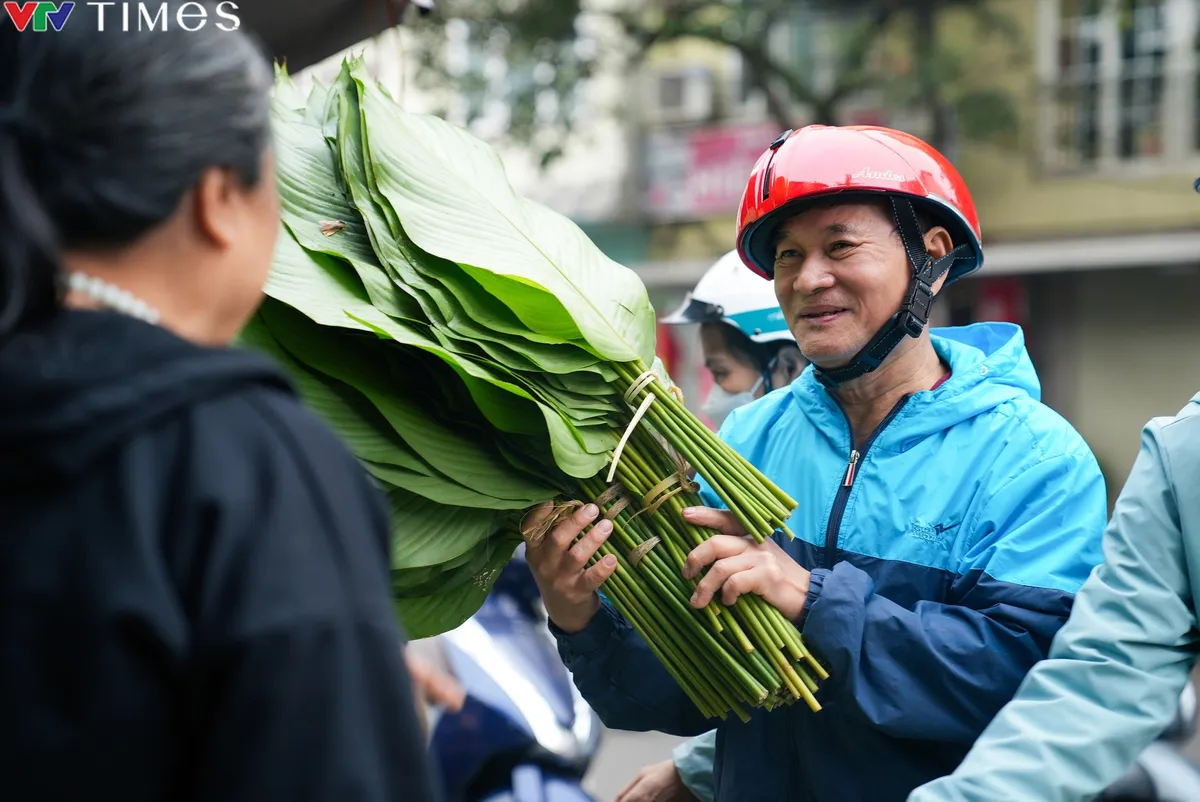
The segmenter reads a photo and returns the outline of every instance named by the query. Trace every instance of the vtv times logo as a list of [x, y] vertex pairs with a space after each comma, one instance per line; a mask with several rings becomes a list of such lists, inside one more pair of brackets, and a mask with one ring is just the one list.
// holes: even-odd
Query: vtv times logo
[[[173, 17], [168, 13], [167, 3], [125, 2], [108, 0], [101, 2], [85, 2], [95, 20], [95, 30], [104, 31], [119, 24], [121, 30], [167, 30], [171, 24], [188, 31], [197, 31], [210, 22], [209, 11], [198, 2], [188, 2], [180, 5]], [[20, 3], [10, 0], [3, 3], [6, 14], [18, 31], [42, 32], [63, 30], [79, 3], [75, 2], [49, 2], [45, 0], [26, 0]], [[239, 29], [238, 3], [227, 0], [216, 5], [214, 24], [223, 31], [233, 31]], [[73, 16], [78, 20], [80, 13], [89, 13], [82, 10]], [[115, 10], [120, 6], [119, 21]]]
[[55, 31], [61, 31], [75, 6], [75, 2], [27, 2], [19, 4], [15, 2], [4, 2], [4, 9], [18, 31], [24, 32], [30, 25], [32, 20], [32, 30], [38, 32], [44, 32], [48, 30], [48, 25], [52, 25]]

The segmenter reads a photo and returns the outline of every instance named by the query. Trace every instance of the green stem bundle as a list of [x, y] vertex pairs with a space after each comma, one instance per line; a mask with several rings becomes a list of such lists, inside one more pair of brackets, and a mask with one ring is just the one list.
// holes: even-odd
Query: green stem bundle
[[[703, 503], [686, 469], [692, 463], [742, 526], [759, 543], [779, 531], [792, 536], [785, 523], [796, 503], [688, 412], [679, 401], [656, 380], [648, 383], [641, 363], [617, 364], [618, 384], [632, 408], [652, 393], [655, 398], [628, 438], [614, 469], [618, 493], [600, 477], [578, 482], [581, 498], [606, 501], [601, 508], [613, 525], [613, 533], [593, 558], [594, 563], [613, 553], [618, 565], [603, 591], [618, 613], [636, 630], [687, 695], [707, 717], [723, 718], [730, 712], [747, 721], [746, 707], [774, 707], [803, 699], [813, 711], [821, 709], [813, 693], [828, 674], [805, 647], [797, 627], [759, 596], [745, 595], [728, 607], [716, 599], [698, 610], [689, 602], [698, 582], [682, 578], [689, 552], [717, 533], [687, 522], [682, 511]], [[636, 395], [628, 391], [636, 384], [642, 387]], [[671, 455], [672, 448], [686, 463]]]

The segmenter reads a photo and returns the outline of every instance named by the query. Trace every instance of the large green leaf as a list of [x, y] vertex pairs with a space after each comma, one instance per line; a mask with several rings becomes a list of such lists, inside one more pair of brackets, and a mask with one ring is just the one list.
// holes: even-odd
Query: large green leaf
[[282, 367], [296, 386], [306, 405], [326, 422], [364, 465], [365, 469], [388, 487], [398, 487], [443, 504], [505, 510], [522, 507], [522, 502], [494, 498], [462, 484], [430, 467], [395, 431], [393, 427], [371, 403], [348, 385], [317, 373], [293, 358], [271, 333], [261, 315], [256, 315], [239, 334], [239, 344], [265, 353]]
[[[607, 462], [607, 452], [616, 446], [617, 439], [610, 429], [607, 433], [612, 442], [601, 439], [605, 436], [589, 431], [585, 433], [574, 425], [560, 412], [550, 405], [538, 403], [536, 407], [542, 416], [548, 437], [547, 442], [556, 465], [565, 473], [576, 478], [590, 478], [602, 469]], [[504, 409], [504, 405], [513, 405], [514, 398], [495, 395], [482, 384], [476, 384], [470, 393], [481, 409]], [[523, 433], [514, 427], [508, 431]], [[388, 336], [381, 329], [380, 336]]]
[[304, 121], [310, 125], [322, 128], [326, 121], [326, 108], [329, 91], [329, 87], [323, 85], [319, 79], [313, 78], [311, 89], [306, 101]]
[[460, 264], [490, 292], [504, 302], [529, 329], [571, 340], [582, 337], [604, 358], [614, 361], [652, 360], [654, 351], [654, 314], [645, 289], [636, 274], [607, 258], [572, 221], [513, 192], [498, 156], [491, 148], [462, 129], [437, 118], [404, 112], [367, 79], [360, 83], [369, 159], [381, 192], [403, 223], [404, 230], [421, 249]]
[[438, 328], [463, 342], [473, 343], [501, 365], [514, 370], [538, 369], [557, 373], [599, 370], [597, 356], [573, 344], [538, 342], [506, 307], [465, 274], [458, 265], [420, 251], [407, 237], [386, 200], [378, 191], [373, 172], [366, 167], [357, 86], [346, 65], [334, 88], [340, 103], [337, 145], [341, 171], [363, 220], [372, 245], [393, 281], [420, 301], [424, 314]]
[[611, 415], [622, 411], [619, 398], [615, 398], [611, 395], [587, 395], [564, 389], [551, 381], [544, 375], [524, 377], [531, 384], [536, 384], [555, 405], [568, 409], [573, 420], [590, 418], [594, 415]]
[[496, 551], [496, 542], [485, 539], [476, 543], [473, 547], [438, 564], [403, 568], [393, 568], [391, 575], [393, 594], [398, 598], [412, 598], [446, 593], [472, 581], [485, 567]]
[[296, 361], [275, 338], [260, 315], [256, 315], [241, 331], [238, 339], [239, 345], [250, 347], [271, 357], [288, 375], [308, 407], [325, 421], [360, 459], [392, 464], [402, 464], [407, 461], [403, 455], [408, 448], [383, 417], [367, 402], [345, 385], [324, 379]]
[[349, 316], [348, 312], [353, 311], [368, 319], [387, 320], [387, 316], [379, 312], [371, 305], [361, 281], [349, 267], [329, 255], [307, 251], [299, 244], [289, 228], [283, 225], [277, 240], [271, 271], [264, 287], [266, 295], [303, 312], [308, 317], [324, 326], [370, 331], [369, 327]]
[[479, 508], [438, 504], [402, 490], [393, 490], [388, 493], [395, 536], [392, 541], [392, 568], [396, 569], [439, 564], [463, 554], [500, 529], [509, 513]]
[[520, 540], [509, 538], [494, 542], [487, 541], [493, 547], [489, 558], [480, 570], [471, 574], [471, 579], [440, 593], [412, 598], [396, 598], [396, 610], [407, 635], [414, 639], [434, 636], [457, 628], [478, 611], [490, 592], [501, 569], [508, 563]]
[[369, 338], [338, 340], [300, 313], [284, 305], [264, 301], [260, 313], [275, 338], [293, 357], [321, 373], [355, 387], [388, 421], [396, 432], [431, 467], [492, 497], [530, 504], [552, 496], [554, 489], [540, 486], [516, 473], [510, 466], [478, 443], [434, 423], [427, 412], [411, 399], [421, 393], [403, 392], [411, 378], [393, 373], [387, 362], [372, 355], [370, 347], [380, 348], [381, 344]]
[[[456, 376], [448, 370], [439, 372], [436, 382], [443, 387], [446, 381], [457, 383], [465, 381], [465, 387], [476, 407], [494, 426], [502, 431], [514, 434], [534, 435], [545, 432], [545, 417], [554, 412], [535, 403], [522, 388], [499, 379], [491, 381], [473, 381], [461, 372]], [[391, 340], [390, 331], [381, 327], [371, 327], [382, 340]], [[467, 360], [451, 362], [447, 359], [445, 364], [455, 367], [466, 364], [478, 364]], [[413, 378], [394, 370], [392, 375], [401, 380], [413, 381]], [[425, 392], [432, 392], [435, 386], [432, 382]]]
[[491, 497], [459, 483], [427, 466], [419, 458], [410, 463], [402, 464], [364, 461], [364, 466], [385, 491], [396, 488], [405, 490], [440, 504], [455, 506], [472, 506], [489, 510], [509, 510], [521, 507], [521, 502]]
[[275, 81], [271, 105], [272, 116], [276, 116], [280, 119], [293, 120], [299, 120], [303, 119], [306, 100], [303, 94], [295, 84], [285, 68], [278, 63], [274, 65]]
[[[370, 332], [432, 353], [450, 365], [467, 385], [485, 415], [500, 427], [509, 426], [516, 432], [526, 432], [534, 413], [521, 411], [521, 403], [531, 404], [543, 421], [552, 455], [561, 469], [572, 476], [583, 478], [593, 476], [604, 466], [596, 449], [587, 449], [558, 411], [544, 404], [537, 404], [528, 392], [478, 361], [459, 358], [440, 345], [435, 338], [411, 324], [389, 318], [373, 306], [356, 275], [344, 263], [325, 254], [309, 252], [299, 246], [286, 228], [277, 245], [275, 260], [266, 287], [266, 294], [323, 326], [347, 328]], [[400, 389], [377, 386], [372, 402], [378, 407], [381, 400], [396, 395]], [[500, 399], [481, 381], [493, 384], [513, 396]], [[344, 382], [361, 389], [363, 379], [344, 375]], [[323, 343], [324, 335], [314, 334], [311, 339], [315, 347], [328, 346]], [[301, 349], [300, 358], [309, 365], [308, 354]], [[446, 470], [448, 474], [458, 477], [454, 470]]]
[[[348, 198], [331, 150], [319, 127], [290, 120], [276, 126], [276, 173], [283, 218], [298, 243], [311, 252], [322, 253], [343, 259], [352, 266], [362, 282], [372, 304], [385, 314], [400, 319], [423, 320], [419, 305], [390, 280], [377, 258], [364, 223]], [[323, 99], [319, 107], [323, 115], [325, 105]]]
[[[483, 364], [469, 360], [461, 360], [442, 346], [437, 339], [412, 323], [388, 317], [372, 304], [360, 280], [346, 269], [345, 263], [324, 254], [307, 251], [298, 244], [285, 225], [285, 233], [279, 237], [273, 267], [266, 286], [267, 294], [323, 326], [347, 328], [368, 331], [406, 345], [417, 347], [435, 354], [451, 365], [488, 408], [480, 407], [499, 427], [518, 432], [528, 432], [529, 414], [521, 414], [520, 401], [533, 402], [525, 390], [497, 375]], [[485, 387], [481, 382], [489, 383], [519, 397], [495, 404], [494, 388]], [[538, 407], [537, 415], [558, 414]], [[346, 382], [358, 386], [352, 378]]]

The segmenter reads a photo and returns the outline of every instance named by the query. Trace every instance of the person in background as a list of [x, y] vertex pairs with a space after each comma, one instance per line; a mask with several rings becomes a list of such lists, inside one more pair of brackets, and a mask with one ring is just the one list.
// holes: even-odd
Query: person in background
[[[734, 249], [712, 265], [676, 311], [661, 322], [671, 325], [699, 324], [703, 356], [714, 383], [701, 411], [718, 426], [732, 411], [776, 389], [791, 385], [808, 363], [801, 354], [771, 285], [747, 270]], [[716, 731], [711, 730], [676, 747], [673, 759], [645, 766], [618, 796], [616, 802], [671, 802], [675, 800], [712, 800], [712, 766], [715, 753]]]
[[[0, 382], [0, 775], [5, 799], [143, 802], [426, 802], [436, 798], [391, 600], [387, 508], [355, 459], [301, 403], [279, 369], [256, 354], [228, 347], [260, 302], [279, 225], [268, 113], [272, 68], [247, 34], [217, 28], [104, 31], [73, 23], [52, 34], [0, 29]], [[170, 1], [166, 16], [173, 21], [182, 4]]]
[[430, 725], [427, 707], [432, 707], [441, 709], [448, 713], [459, 713], [463, 709], [466, 699], [466, 692], [464, 687], [448, 668], [436, 661], [419, 656], [410, 647], [405, 656], [408, 670], [412, 678], [416, 695], [415, 704], [423, 732], [428, 738]]
[[1007, 802], [1018, 799], [1045, 802], [1079, 802], [1090, 799], [1113, 783], [1169, 724], [1200, 649], [1200, 620], [1196, 600], [1200, 598], [1200, 393], [1173, 418], [1152, 419], [1143, 430], [1140, 454], [1118, 499], [1104, 539], [1104, 560], [1080, 590], [1070, 619], [1055, 639], [1049, 658], [1032, 669], [1013, 701], [1003, 708], [954, 774], [919, 788], [909, 798], [910, 802]]
[[788, 385], [800, 375], [807, 363], [801, 354], [769, 282], [763, 281], [747, 271], [736, 251], [730, 251], [712, 265], [676, 311], [661, 321], [669, 325], [699, 325], [703, 356], [714, 383], [700, 411], [718, 427], [730, 412], [774, 390]]
[[[1096, 460], [1078, 432], [1040, 401], [1040, 385], [1017, 325], [990, 323], [928, 331], [931, 304], [946, 285], [982, 267], [979, 224], [969, 192], [955, 168], [930, 145], [901, 132], [872, 126], [813, 126], [783, 134], [764, 151], [747, 183], [738, 220], [737, 250], [749, 270], [774, 281], [775, 293], [802, 354], [812, 363], [796, 381], [730, 413], [719, 435], [799, 503], [788, 524], [797, 538], [752, 542], [727, 510], [699, 506], [684, 512], [689, 521], [718, 532], [690, 553], [683, 574], [698, 581], [693, 607], [754, 592], [797, 624], [810, 650], [830, 671], [817, 695], [824, 709], [816, 715], [802, 703], [716, 723], [703, 716], [632, 628], [596, 593], [614, 568], [610, 560], [587, 564], [612, 531], [594, 504], [585, 504], [528, 552], [560, 651], [582, 694], [609, 727], [693, 736], [717, 727], [713, 783], [717, 802], [901, 802], [921, 784], [952, 772], [1066, 622], [1074, 595], [1101, 557], [1100, 543], [1107, 515], [1107, 494]], [[717, 503], [701, 482], [705, 503]]]

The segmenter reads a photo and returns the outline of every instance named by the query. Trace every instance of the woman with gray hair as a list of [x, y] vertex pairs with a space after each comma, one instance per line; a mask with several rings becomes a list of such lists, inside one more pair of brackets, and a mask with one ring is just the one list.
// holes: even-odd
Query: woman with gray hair
[[270, 66], [247, 35], [210, 24], [196, 30], [98, 30], [74, 19], [62, 31], [38, 34], [0, 25], [0, 422], [0, 771], [4, 798], [15, 800], [171, 800], [372, 802], [434, 798], [390, 597], [386, 509], [353, 457], [301, 404], [277, 367], [228, 345], [259, 304], [279, 224], [269, 134]]

